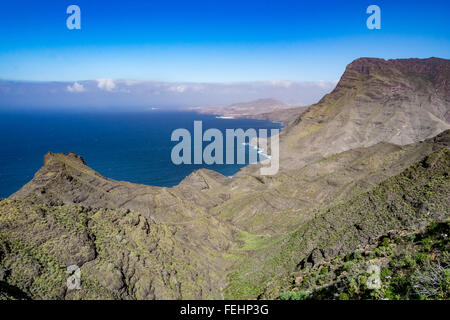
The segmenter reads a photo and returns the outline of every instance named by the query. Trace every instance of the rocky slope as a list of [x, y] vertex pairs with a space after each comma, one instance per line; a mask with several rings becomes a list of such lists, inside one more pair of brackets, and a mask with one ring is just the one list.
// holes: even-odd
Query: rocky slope
[[[0, 201], [0, 298], [62, 299], [186, 299], [279, 297], [283, 292], [318, 291], [313, 285], [290, 287], [292, 280], [309, 273], [323, 263], [367, 247], [391, 231], [418, 232], [434, 221], [446, 221], [449, 217], [449, 147], [450, 143], [449, 116], [449, 61], [440, 59], [381, 60], [383, 59], [357, 59], [348, 66], [335, 90], [298, 117], [281, 133], [281, 171], [275, 176], [257, 175], [258, 164], [247, 167], [232, 179], [208, 170], [195, 171], [174, 188], [152, 187], [109, 179], [89, 168], [82, 158], [74, 154], [46, 154], [43, 166], [29, 183], [8, 199]], [[66, 290], [66, 267], [74, 263], [82, 269], [82, 290]]]
[[308, 107], [299, 106], [293, 107], [277, 100], [269, 98], [267, 99], [261, 99], [253, 101], [237, 103], [223, 107], [200, 107], [190, 109], [200, 113], [220, 115], [219, 116], [231, 118], [248, 118], [260, 120], [268, 120], [282, 123], [287, 126], [291, 121], [304, 112]]
[[[105, 178], [87, 166], [82, 158], [72, 153], [67, 155], [48, 153], [44, 159], [44, 165], [30, 182], [7, 200], [1, 201], [1, 235], [7, 235], [8, 247], [15, 246], [17, 240], [28, 248], [32, 248], [38, 243], [51, 250], [53, 258], [61, 265], [77, 264], [85, 272], [102, 277], [103, 272], [108, 272], [107, 265], [115, 265], [112, 288], [106, 279], [106, 289], [98, 297], [132, 298], [149, 299], [154, 298], [167, 299], [194, 298], [198, 299], [222, 297], [218, 289], [224, 285], [224, 272], [229, 264], [223, 256], [232, 246], [233, 228], [207, 213], [208, 209], [227, 199], [227, 194], [217, 193], [214, 197], [206, 195], [203, 191], [216, 188], [230, 179], [208, 170], [201, 170], [193, 173], [177, 186], [171, 189], [139, 185]], [[146, 289], [140, 288], [126, 281], [146, 283]], [[51, 294], [53, 298], [67, 297], [65, 291]], [[85, 298], [96, 298], [97, 292], [87, 292]], [[105, 251], [105, 256], [99, 258], [96, 253], [99, 249]], [[77, 260], [80, 251], [89, 256]], [[47, 221], [42, 221], [42, 226], [35, 224], [39, 217]], [[44, 277], [49, 277], [56, 271], [50, 269]], [[24, 232], [25, 227], [33, 228], [33, 233]], [[53, 276], [65, 274], [62, 269]], [[33, 292], [32, 298], [45, 297], [38, 295]], [[84, 230], [78, 234], [77, 224]], [[10, 230], [20, 230], [20, 234], [15, 234]], [[65, 246], [67, 240], [71, 244], [69, 248]], [[83, 239], [94, 239], [87, 243]], [[47, 233], [43, 239], [40, 233]], [[76, 234], [70, 239], [73, 230]], [[135, 276], [134, 280], [126, 278]], [[37, 269], [44, 267], [38, 264]], [[79, 244], [84, 243], [85, 249]]]
[[448, 221], [449, 217], [450, 200], [448, 196], [450, 189], [450, 149], [446, 147], [432, 153], [403, 172], [384, 181], [370, 191], [358, 194], [345, 201], [338, 202], [329, 208], [315, 211], [311, 219], [292, 232], [278, 237], [258, 238], [259, 244], [243, 262], [237, 267], [237, 271], [231, 274], [227, 293], [231, 296], [243, 298], [259, 296], [272, 298], [278, 295], [279, 286], [287, 285], [294, 274], [341, 255], [345, 255], [372, 243], [393, 230], [410, 232], [425, 228], [430, 222], [441, 221]]

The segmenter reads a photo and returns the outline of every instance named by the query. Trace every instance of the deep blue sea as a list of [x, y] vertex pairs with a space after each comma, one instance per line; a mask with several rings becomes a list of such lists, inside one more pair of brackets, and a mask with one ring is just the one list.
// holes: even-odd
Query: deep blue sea
[[245, 130], [249, 128], [281, 129], [281, 124], [265, 121], [242, 119], [219, 119], [212, 115], [201, 115], [194, 112], [153, 110], [153, 111], [130, 113], [96, 113], [90, 112], [82, 113], [32, 112], [0, 113], [0, 197], [7, 197], [18, 190], [32, 178], [34, 174], [43, 164], [43, 157], [49, 151], [56, 153], [62, 152], [67, 153], [72, 151], [83, 157], [89, 166], [104, 176], [114, 179], [149, 185], [170, 187], [177, 184], [194, 170], [201, 168], [209, 168], [230, 177], [244, 165], [174, 165], [171, 160], [171, 150], [178, 142], [171, 142], [172, 131], [178, 128], [186, 128], [193, 134], [194, 120], [201, 120], [203, 124], [203, 131], [209, 128], [216, 128], [220, 130], [241, 128]]

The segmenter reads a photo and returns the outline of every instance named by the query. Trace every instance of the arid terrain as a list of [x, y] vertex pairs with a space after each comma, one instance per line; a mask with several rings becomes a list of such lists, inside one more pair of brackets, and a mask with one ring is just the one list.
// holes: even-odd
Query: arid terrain
[[217, 115], [224, 118], [248, 118], [260, 120], [268, 120], [283, 123], [283, 125], [287, 125], [305, 111], [307, 110], [308, 106], [295, 106], [289, 105], [274, 99], [269, 98], [267, 99], [261, 99], [249, 102], [236, 103], [225, 107], [195, 107], [188, 109], [203, 114], [210, 114]]
[[[273, 176], [259, 176], [259, 164], [247, 166], [231, 179], [209, 170], [197, 170], [173, 188], [153, 187], [109, 179], [88, 167], [89, 161], [74, 153], [45, 155], [43, 166], [29, 183], [9, 198], [0, 200], [0, 298], [11, 299], [303, 299], [449, 299], [450, 285], [449, 265], [450, 159], [450, 61], [436, 58], [391, 60], [360, 58], [349, 64], [335, 89], [316, 104], [306, 108], [293, 108], [271, 99], [226, 107], [213, 113], [227, 117], [249, 117], [283, 122], [287, 126], [280, 134], [280, 172]], [[68, 290], [66, 267], [75, 264], [81, 268], [82, 285], [80, 290]], [[369, 289], [367, 268], [376, 264], [381, 270], [382, 286]], [[209, 113], [214, 112], [205, 108], [197, 111]]]

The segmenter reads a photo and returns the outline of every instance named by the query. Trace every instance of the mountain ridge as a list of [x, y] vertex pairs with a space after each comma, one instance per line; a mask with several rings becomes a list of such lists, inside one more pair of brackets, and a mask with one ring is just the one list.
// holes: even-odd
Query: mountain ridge
[[[277, 298], [281, 288], [287, 288], [290, 281], [326, 260], [350, 253], [391, 231], [422, 229], [434, 222], [448, 219], [450, 127], [448, 123], [449, 102], [448, 77], [450, 61], [436, 58], [397, 60], [362, 58], [350, 63], [334, 91], [293, 120], [280, 135], [280, 172], [272, 177], [257, 174], [258, 164], [247, 166], [231, 179], [206, 169], [195, 171], [173, 188], [162, 188], [112, 180], [89, 168], [83, 158], [73, 153], [44, 155], [44, 164], [31, 181], [8, 199], [0, 200], [0, 287], [8, 288], [6, 296], [11, 296], [10, 289], [34, 299], [162, 299]], [[70, 293], [65, 286], [65, 266], [78, 263], [84, 276], [82, 290]]]
[[[387, 60], [375, 58], [360, 58], [349, 64], [334, 90], [325, 96], [316, 104], [311, 106], [294, 120], [280, 135], [280, 171], [299, 168], [313, 161], [354, 148], [371, 146], [379, 142], [389, 142], [399, 145], [405, 145], [432, 137], [450, 128], [449, 119], [450, 87], [450, 61], [440, 58]], [[258, 170], [259, 164], [243, 168], [239, 175], [253, 174]]]

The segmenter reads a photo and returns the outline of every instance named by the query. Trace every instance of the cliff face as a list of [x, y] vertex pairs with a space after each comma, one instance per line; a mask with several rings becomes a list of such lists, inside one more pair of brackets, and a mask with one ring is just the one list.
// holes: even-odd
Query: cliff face
[[218, 115], [223, 117], [238, 118], [247, 118], [261, 120], [268, 120], [282, 123], [286, 126], [307, 109], [307, 107], [299, 106], [291, 106], [274, 99], [269, 98], [267, 99], [259, 99], [254, 101], [237, 103], [223, 107], [202, 107], [190, 108], [199, 113]]
[[[356, 60], [348, 66], [335, 90], [294, 120], [280, 135], [280, 172], [274, 176], [257, 176], [258, 165], [249, 166], [232, 179], [208, 170], [195, 171], [176, 187], [164, 188], [140, 185], [109, 179], [89, 168], [82, 158], [74, 154], [46, 154], [43, 166], [29, 183], [7, 200], [0, 200], [0, 290], [7, 288], [6, 297], [53, 298], [76, 299], [80, 298], [161, 299], [235, 297], [239, 298], [276, 297], [276, 288], [295, 273], [308, 269], [311, 262], [327, 259], [353, 251], [391, 230], [422, 228], [431, 222], [448, 219], [449, 169], [449, 61], [440, 59], [381, 60], [364, 58]], [[75, 263], [81, 268], [83, 283], [82, 290], [67, 292], [65, 267]]]
[[[388, 60], [368, 58], [360, 58], [348, 65], [335, 89], [318, 103], [299, 116], [280, 136], [281, 170], [299, 168], [311, 162], [327, 156], [360, 147], [367, 147], [382, 142], [404, 145], [432, 137], [450, 128], [449, 119], [450, 87], [449, 89], [450, 64], [448, 60], [434, 58], [426, 59], [414, 59]], [[243, 169], [243, 175], [256, 171], [256, 166]]]

